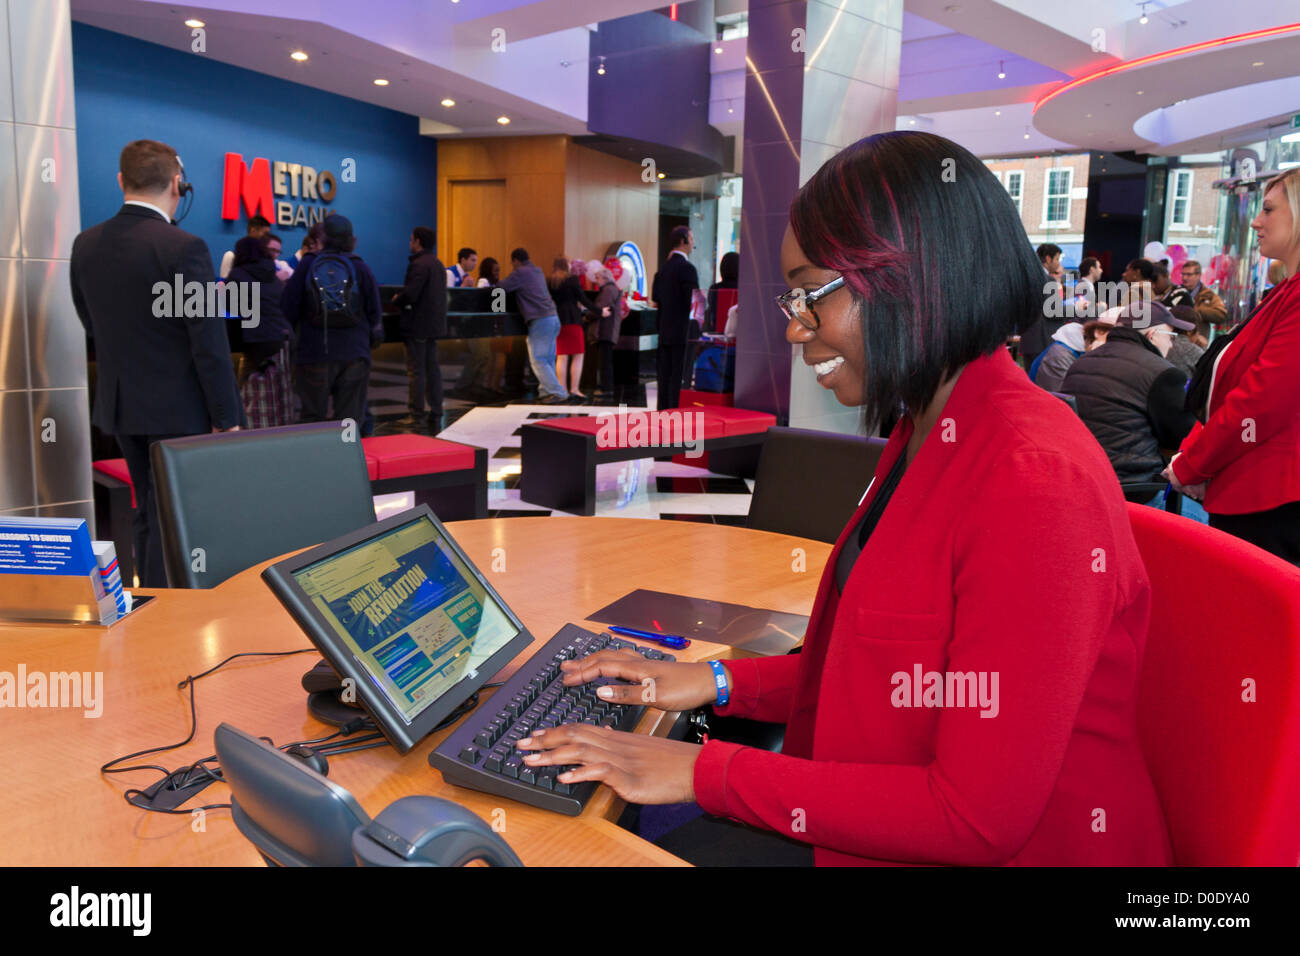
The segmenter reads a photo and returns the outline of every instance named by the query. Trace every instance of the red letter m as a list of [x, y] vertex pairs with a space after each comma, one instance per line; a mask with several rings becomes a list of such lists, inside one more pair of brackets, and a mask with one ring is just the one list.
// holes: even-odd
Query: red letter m
[[263, 157], [254, 159], [251, 169], [244, 165], [242, 154], [229, 152], [225, 156], [225, 162], [222, 201], [222, 218], [228, 220], [239, 219], [239, 204], [241, 197], [247, 213], [250, 217], [259, 213], [269, 220], [275, 222], [269, 161]]

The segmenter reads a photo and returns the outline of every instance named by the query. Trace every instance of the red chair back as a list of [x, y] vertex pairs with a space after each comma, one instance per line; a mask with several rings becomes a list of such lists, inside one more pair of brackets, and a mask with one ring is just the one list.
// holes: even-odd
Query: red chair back
[[716, 289], [716, 334], [725, 333], [729, 309], [738, 303], [738, 289]]
[[1139, 732], [1147, 764], [1166, 816], [1176, 863], [1183, 866], [1296, 865], [1300, 862], [1300, 569], [1239, 539], [1175, 515], [1130, 502], [1130, 521], [1152, 585], [1152, 613], [1138, 697]]

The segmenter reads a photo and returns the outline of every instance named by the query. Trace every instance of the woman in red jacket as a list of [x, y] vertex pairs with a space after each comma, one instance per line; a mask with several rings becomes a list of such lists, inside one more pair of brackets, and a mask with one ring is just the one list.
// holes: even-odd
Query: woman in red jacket
[[[801, 345], [805, 366], [844, 405], [863, 407], [867, 422], [902, 408], [872, 483], [823, 570], [801, 654], [700, 664], [649, 662], [627, 652], [603, 652], [565, 666], [572, 684], [608, 674], [638, 683], [601, 689], [605, 698], [680, 710], [713, 703], [718, 712], [787, 724], [782, 754], [711, 740], [702, 746], [580, 725], [548, 729], [519, 744], [533, 764], [578, 765], [562, 781], [603, 780], [630, 801], [650, 804], [696, 800], [736, 845], [758, 829], [772, 834], [767, 860], [789, 862], [788, 846], [813, 847], [817, 864], [1164, 864], [1171, 861], [1167, 832], [1136, 736], [1135, 696], [1148, 622], [1150, 590], [1117, 480], [1103, 451], [1066, 404], [1031, 384], [1003, 347], [1007, 337], [1043, 314], [1046, 280], [1008, 195], [982, 163], [962, 147], [932, 134], [902, 132], [865, 138], [826, 163], [795, 198], [782, 248], [782, 267], [793, 288], [780, 299], [788, 341]], [[809, 474], [806, 495], [817, 495], [817, 475]], [[696, 829], [696, 848], [716, 839]]]
[[1165, 474], [1179, 490], [1203, 501], [1212, 526], [1244, 539], [1300, 567], [1300, 276], [1300, 169], [1291, 169], [1267, 183], [1260, 214], [1251, 224], [1257, 233], [1261, 255], [1281, 262], [1287, 276], [1217, 353], [1209, 352], [1198, 368], [1188, 393], [1200, 423], [1192, 428]]

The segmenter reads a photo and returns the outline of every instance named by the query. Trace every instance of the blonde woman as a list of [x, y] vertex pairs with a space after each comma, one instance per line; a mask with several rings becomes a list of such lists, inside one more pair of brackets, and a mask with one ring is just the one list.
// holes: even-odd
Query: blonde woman
[[1234, 331], [1215, 340], [1200, 361], [1188, 390], [1188, 407], [1199, 419], [1164, 473], [1179, 491], [1204, 501], [1211, 525], [1252, 543], [1300, 567], [1300, 277], [1300, 167], [1277, 176], [1267, 184], [1260, 213], [1250, 225], [1257, 232], [1260, 254], [1281, 261], [1286, 275], [1248, 319]]

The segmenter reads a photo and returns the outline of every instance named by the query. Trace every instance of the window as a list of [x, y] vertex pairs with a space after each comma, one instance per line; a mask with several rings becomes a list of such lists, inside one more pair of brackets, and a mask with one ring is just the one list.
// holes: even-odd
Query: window
[[1187, 169], [1177, 169], [1172, 172], [1171, 207], [1170, 228], [1190, 229], [1190, 207], [1191, 203], [1193, 170]]
[[1070, 201], [1073, 169], [1069, 167], [1055, 167], [1047, 170], [1043, 217], [1043, 226], [1068, 225], [1070, 218]]
[[1024, 170], [1009, 170], [1004, 173], [1004, 183], [1008, 193], [1014, 202], [1018, 212], [1022, 210]]

